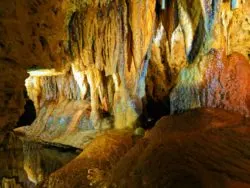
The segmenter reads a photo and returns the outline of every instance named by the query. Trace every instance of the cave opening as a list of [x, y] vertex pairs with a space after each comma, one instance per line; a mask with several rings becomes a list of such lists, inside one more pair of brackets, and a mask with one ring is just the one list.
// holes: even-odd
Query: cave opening
[[164, 97], [164, 99], [159, 101], [153, 99], [149, 96], [147, 96], [147, 100], [144, 104], [144, 111], [143, 113], [145, 118], [145, 122], [142, 127], [142, 128], [146, 129], [150, 129], [154, 127], [155, 123], [162, 117], [170, 114], [170, 100], [169, 96]]
[[28, 96], [26, 88], [24, 91], [24, 96], [25, 102], [24, 111], [22, 115], [20, 117], [16, 125], [16, 127], [18, 127], [30, 125], [33, 123], [36, 118], [36, 110], [33, 102]]

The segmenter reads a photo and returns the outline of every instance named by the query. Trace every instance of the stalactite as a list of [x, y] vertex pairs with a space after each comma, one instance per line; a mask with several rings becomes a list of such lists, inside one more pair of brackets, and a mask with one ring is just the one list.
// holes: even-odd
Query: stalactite
[[231, 0], [231, 9], [233, 10], [239, 8], [240, 3], [239, 0]]
[[80, 97], [82, 100], [85, 99], [88, 91], [88, 87], [87, 78], [83, 71], [80, 71], [78, 67], [77, 69], [75, 64], [72, 64], [72, 71], [74, 78], [77, 83], [77, 84], [80, 89], [81, 95]]
[[[1, 2], [0, 56], [2, 75], [2, 91], [0, 95], [3, 99], [2, 110], [6, 105], [7, 113], [11, 115], [2, 120], [1, 127], [10, 124], [15, 124], [14, 117], [18, 117], [22, 110], [19, 106], [23, 106], [23, 85], [14, 82], [19, 78], [23, 81], [25, 76], [23, 72], [27, 69], [30, 75], [26, 82], [26, 86], [30, 97], [34, 102], [38, 116], [35, 124], [40, 126], [35, 132], [51, 138], [64, 130], [72, 132], [79, 130], [98, 130], [104, 119], [108, 116], [110, 125], [115, 128], [136, 127], [138, 122], [143, 115], [145, 98], [152, 100], [153, 108], [157, 101], [168, 105], [168, 98], [169, 92], [174, 91], [176, 95], [172, 95], [172, 108], [190, 108], [202, 106], [208, 93], [201, 95], [199, 89], [205, 70], [198, 66], [209, 55], [205, 68], [212, 68], [207, 66], [212, 63], [211, 47], [224, 50], [228, 56], [234, 51], [241, 52], [244, 56], [249, 58], [249, 19], [249, 1], [243, 0], [157, 0], [96, 0], [40, 1], [32, 2], [25, 0], [21, 3], [15, 0], [7, 5]], [[229, 58], [216, 52], [219, 69], [226, 63], [218, 57]], [[209, 85], [207, 92], [218, 94], [210, 88], [217, 82], [213, 79], [213, 84]], [[182, 107], [174, 104], [177, 99], [184, 103]], [[237, 105], [235, 109], [244, 113], [246, 109], [239, 109]], [[155, 38], [156, 29], [160, 29]], [[232, 107], [226, 103], [222, 104], [226, 106]], [[152, 53], [150, 59], [148, 53]], [[188, 65], [188, 61], [194, 65]]]
[[224, 47], [226, 51], [226, 54], [229, 54], [230, 41], [229, 37], [230, 33], [230, 27], [232, 20], [233, 13], [232, 12], [229, 8], [230, 7], [225, 6], [225, 7], [222, 12], [221, 16], [221, 20], [223, 29], [223, 32], [225, 40], [225, 45]]
[[161, 3], [162, 6], [160, 7], [164, 10], [166, 7], [166, 1], [164, 0], [162, 0]]
[[91, 113], [90, 117], [93, 122], [93, 125], [96, 127], [94, 128], [99, 128], [98, 120], [100, 117], [98, 109], [99, 109], [99, 99], [98, 86], [100, 83], [100, 78], [98, 70], [90, 70], [87, 72], [87, 76], [88, 82], [90, 86], [90, 93], [91, 109]]
[[[106, 5], [110, 8], [105, 10], [97, 8], [92, 11], [88, 10], [84, 11], [84, 15], [78, 12], [72, 14], [69, 24], [69, 48], [71, 52], [72, 58], [76, 60], [73, 64], [82, 64], [82, 69], [79, 70], [86, 72], [87, 77], [90, 88], [90, 95], [93, 114], [98, 114], [98, 109], [103, 109], [106, 111], [111, 111], [116, 107], [108, 106], [107, 88], [112, 88], [103, 82], [105, 77], [112, 75], [116, 96], [120, 95], [124, 96], [127, 100], [134, 100], [138, 88], [144, 85], [146, 68], [144, 66], [144, 58], [153, 35], [155, 14], [154, 9], [155, 5], [154, 1], [137, 2], [131, 1], [127, 2], [123, 1], [111, 2]], [[123, 101], [124, 105], [127, 109], [131, 108], [135, 108], [134, 105], [130, 105], [129, 102]], [[148, 25], [145, 29], [144, 25], [145, 21], [147, 21]], [[99, 115], [92, 115], [91, 117], [95, 118]], [[114, 100], [115, 104], [121, 101]], [[88, 37], [81, 37], [82, 34]], [[136, 82], [140, 79], [140, 83]], [[144, 76], [140, 77], [142, 73]], [[114, 116], [120, 115], [119, 113]], [[125, 122], [119, 122], [120, 124]]]
[[188, 14], [187, 9], [187, 4], [184, 3], [180, 1], [178, 1], [178, 10], [180, 21], [181, 26], [184, 32], [185, 40], [185, 42], [186, 54], [189, 55], [191, 51], [194, 32], [194, 28], [192, 26], [192, 20]]

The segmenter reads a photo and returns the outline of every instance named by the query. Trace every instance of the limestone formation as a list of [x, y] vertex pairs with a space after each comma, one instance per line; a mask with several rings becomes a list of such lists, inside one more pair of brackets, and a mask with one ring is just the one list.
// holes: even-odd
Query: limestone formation
[[224, 51], [211, 50], [208, 54], [203, 57], [199, 63], [184, 68], [180, 73], [177, 84], [170, 95], [171, 105], [171, 112], [174, 113], [184, 111], [190, 109], [202, 107], [206, 107], [223, 108], [230, 111], [236, 111], [246, 116], [249, 116], [250, 104], [250, 97], [249, 93], [250, 89], [250, 66], [248, 60], [242, 55], [238, 53], [234, 53], [227, 57]]
[[[167, 1], [110, 1], [106, 0], [90, 1], [74, 1], [70, 0], [62, 1], [33, 0], [21, 2], [17, 1], [10, 2], [1, 1], [0, 21], [1, 25], [0, 52], [1, 59], [8, 64], [15, 62], [22, 71], [29, 70], [31, 77], [26, 81], [29, 94], [35, 104], [37, 112], [48, 101], [54, 100], [60, 103], [63, 90], [68, 93], [66, 97], [79, 100], [89, 99], [91, 106], [91, 118], [96, 127], [103, 111], [114, 117], [114, 124], [116, 128], [133, 127], [136, 123], [138, 118], [144, 111], [146, 96], [155, 102], [164, 100], [169, 94], [170, 89], [175, 85], [177, 76], [182, 68], [195, 60], [199, 61], [198, 56], [208, 52], [212, 47], [225, 49], [227, 56], [234, 51], [240, 52], [247, 57], [249, 52], [249, 1], [243, 1], [222, 2], [216, 1], [190, 1], [185, 0]], [[47, 89], [42, 86], [54, 88], [54, 93], [44, 93]], [[60, 77], [59, 73], [64, 81], [60, 84], [55, 82], [55, 77]], [[156, 41], [158, 30], [162, 30], [161, 38]], [[160, 71], [159, 77], [163, 78], [161, 82], [156, 76], [158, 71]], [[155, 77], [158, 83], [154, 87]], [[40, 83], [31, 85], [31, 81]], [[17, 79], [23, 82], [24, 77]], [[145, 83], [147, 71], [149, 75]], [[236, 32], [243, 33], [235, 36]], [[2, 62], [0, 66], [6, 66]], [[145, 94], [145, 84], [147, 88]]]
[[[0, 0], [0, 150], [12, 150], [11, 139], [6, 139], [6, 135], [11, 135], [10, 131], [19, 125], [23, 113], [26, 99], [32, 100], [35, 108], [32, 113], [37, 115], [31, 126], [18, 127], [15, 132], [39, 142], [44, 142], [57, 146], [67, 145], [84, 150], [79, 157], [43, 181], [48, 174], [42, 170], [40, 161], [44, 159], [24, 147], [24, 152], [28, 154], [32, 153], [32, 157], [10, 153], [10, 164], [0, 163], [0, 178], [6, 177], [0, 181], [0, 187], [17, 186], [20, 182], [12, 176], [23, 176], [24, 170], [17, 165], [18, 174], [13, 171], [15, 161], [14, 157], [24, 157], [24, 168], [28, 176], [22, 177], [44, 187], [86, 187], [90, 185], [102, 187], [227, 187], [231, 188], [249, 186], [249, 143], [250, 89], [250, 0]], [[9, 156], [0, 152], [3, 157]]]
[[[223, 108], [230, 111], [236, 111], [249, 117], [249, 90], [250, 18], [249, 14], [250, 2], [245, 0], [170, 0], [63, 0], [15, 0], [11, 1], [3, 0], [0, 3], [0, 94], [1, 98], [0, 107], [0, 133], [10, 131], [15, 126], [23, 112], [25, 103], [24, 95], [27, 91], [29, 97], [33, 102], [36, 109], [37, 118], [31, 126], [18, 129], [26, 135], [41, 140], [58, 144], [66, 144], [81, 148], [86, 146], [96, 135], [107, 129], [119, 129], [144, 127], [148, 128], [153, 126], [156, 120], [170, 112], [177, 113], [200, 107]], [[0, 134], [0, 142], [4, 137]]]

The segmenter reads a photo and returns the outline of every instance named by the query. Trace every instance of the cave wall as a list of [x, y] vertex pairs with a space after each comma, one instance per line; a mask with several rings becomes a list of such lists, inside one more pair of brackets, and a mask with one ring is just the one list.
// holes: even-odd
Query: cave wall
[[[143, 83], [147, 67], [146, 54], [152, 39], [155, 17], [155, 2], [151, 1], [143, 1], [139, 2], [131, 1], [61, 1], [34, 0], [30, 1], [14, 1], [10, 2], [6, 1], [1, 1], [0, 21], [1, 25], [1, 33], [0, 42], [1, 46], [0, 57], [6, 60], [8, 64], [15, 62], [23, 72], [26, 70], [37, 71], [49, 69], [49, 73], [45, 73], [40, 77], [30, 77], [26, 82], [29, 96], [34, 102], [38, 113], [41, 107], [47, 102], [51, 101], [59, 103], [65, 98], [72, 100], [82, 100], [86, 99], [84, 95], [89, 94], [91, 106], [91, 118], [96, 125], [98, 121], [100, 109], [115, 115], [115, 119], [117, 127], [132, 126], [141, 112], [142, 107], [136, 108], [138, 102], [144, 94]], [[61, 79], [50, 74], [52, 69], [55, 73], [64, 72]], [[20, 77], [20, 87], [23, 87], [24, 79]], [[17, 109], [22, 109], [23, 103], [14, 107]], [[15, 124], [18, 118], [16, 116], [10, 124]], [[38, 83], [32, 86], [29, 81]], [[24, 91], [17, 91], [18, 95]], [[147, 20], [147, 28], [144, 27]], [[118, 116], [124, 118], [119, 120]], [[72, 78], [75, 81], [67, 80]], [[18, 70], [14, 73], [18, 74]]]
[[0, 143], [3, 138], [1, 133], [7, 131], [13, 127], [18, 119], [20, 117], [24, 110], [23, 109], [24, 103], [25, 105], [24, 95], [23, 91], [25, 90], [24, 81], [25, 79], [28, 75], [23, 69], [14, 62], [10, 62], [6, 60], [2, 59], [0, 59], [0, 69], [1, 73], [0, 80], [0, 96], [1, 100], [0, 105]]
[[25, 79], [29, 76], [27, 73], [27, 69], [31, 68], [44, 67], [60, 69], [63, 68], [65, 56], [65, 51], [63, 45], [67, 38], [67, 30], [65, 26], [68, 22], [60, 21], [65, 19], [65, 3], [57, 1], [18, 1], [20, 0], [8, 1], [0, 1], [0, 65], [1, 69], [0, 84], [0, 92], [1, 100], [0, 104], [1, 108], [0, 113], [0, 128], [1, 132], [5, 132], [11, 130], [15, 125], [24, 110], [25, 101], [24, 97], [25, 85], [24, 87]]
[[[91, 123], [98, 127], [100, 116], [100, 111], [115, 116], [115, 128], [131, 127], [135, 125], [138, 117], [142, 112], [142, 107], [141, 100], [145, 93], [145, 79], [149, 58], [147, 54], [153, 37], [155, 22], [155, 2], [151, 1], [143, 1], [139, 2], [131, 1], [103, 1], [90, 3], [86, 2], [70, 2], [69, 5], [73, 7], [67, 11], [69, 16], [67, 28], [68, 36], [68, 43], [67, 47], [68, 53], [68, 63], [62, 76], [59, 82], [58, 77], [50, 73], [46, 73], [42, 76], [32, 76], [26, 81], [29, 95], [34, 102], [37, 110], [47, 101], [57, 101], [59, 104], [64, 98], [76, 100], [89, 100], [91, 104]], [[77, 93], [78, 97], [69, 97], [64, 95], [62, 91]], [[77, 87], [69, 88], [72, 84], [70, 80], [71, 77], [75, 82]], [[145, 24], [146, 20], [148, 24], [145, 29]], [[65, 75], [71, 75], [70, 79]], [[32, 82], [39, 82], [33, 85]], [[39, 72], [39, 68], [35, 71]]]
[[223, 108], [227, 110], [240, 112], [242, 115], [249, 116], [249, 95], [250, 73], [249, 60], [250, 24], [249, 20], [250, 6], [249, 1], [236, 1], [238, 6], [232, 7], [231, 1], [222, 1], [217, 10], [218, 10], [210, 36], [206, 41], [204, 50], [197, 57], [196, 61], [191, 65], [187, 66], [181, 70], [176, 82], [176, 85], [171, 92], [170, 97], [171, 109], [171, 113], [178, 113], [190, 109], [202, 107], [206, 107]]
[[[9, 2], [4, 0], [0, 2], [0, 65], [4, 71], [1, 77], [2, 82], [1, 91], [2, 99], [1, 127], [13, 127], [18, 118], [22, 114], [24, 82], [27, 70], [31, 76], [25, 81], [29, 96], [34, 102], [38, 117], [37, 122], [46, 122], [51, 114], [60, 110], [65, 102], [73, 107], [77, 103], [82, 103], [82, 108], [89, 109], [86, 117], [91, 125], [97, 130], [100, 126], [104, 115], [111, 116], [115, 128], [133, 127], [140, 126], [141, 115], [148, 116], [152, 112], [145, 112], [146, 107], [158, 108], [157, 104], [163, 104], [166, 111], [170, 109], [172, 113], [202, 106], [222, 107], [231, 110], [235, 110], [247, 115], [248, 68], [249, 58], [249, 12], [250, 2], [242, 0], [232, 6], [231, 1], [209, 0], [198, 0], [192, 1], [186, 0], [166, 1], [165, 9], [161, 9], [162, 1], [106, 0], [97, 0], [93, 1], [85, 0], [26, 0], [21, 2], [17, 0]], [[235, 77], [231, 79], [232, 87], [221, 84], [221, 89], [215, 89], [211, 77], [220, 77], [227, 74]], [[243, 84], [241, 89], [243, 93], [241, 99], [245, 102], [228, 105], [233, 98], [231, 92], [239, 80]], [[209, 93], [209, 101], [215, 102], [201, 102], [202, 93]], [[79, 117], [80, 112], [78, 110], [58, 116], [68, 115]], [[218, 97], [217, 93], [222, 91], [230, 97]], [[11, 101], [6, 88], [12, 88], [11, 92]], [[240, 73], [244, 71], [244, 76], [238, 77]], [[8, 103], [10, 110], [4, 110]], [[234, 50], [243, 55], [233, 54]], [[46, 116], [41, 109], [47, 110]], [[220, 70], [220, 66], [227, 67]], [[212, 47], [217, 50], [211, 51]], [[193, 87], [197, 87], [194, 92]]]
[[240, 112], [242, 115], [249, 116], [250, 104], [250, 97], [249, 93], [250, 89], [250, 65], [246, 57], [239, 53], [235, 52], [228, 56], [222, 51], [212, 49], [207, 55], [203, 56], [200, 62], [191, 66], [182, 69], [177, 84], [170, 95], [171, 101], [171, 113], [175, 113], [182, 112], [188, 109], [203, 107], [223, 108], [227, 110]]

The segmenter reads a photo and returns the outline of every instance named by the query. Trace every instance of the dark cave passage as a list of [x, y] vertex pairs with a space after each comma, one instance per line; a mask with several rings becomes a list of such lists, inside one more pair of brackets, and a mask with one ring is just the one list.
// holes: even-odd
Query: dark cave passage
[[36, 117], [36, 112], [35, 107], [33, 101], [29, 99], [25, 91], [25, 95], [26, 103], [24, 107], [24, 112], [19, 119], [16, 126], [17, 127], [23, 126], [30, 125], [32, 124]]
[[156, 101], [149, 97], [148, 97], [146, 102], [144, 104], [144, 110], [143, 115], [144, 119], [140, 120], [144, 122], [142, 125], [142, 128], [146, 129], [150, 129], [154, 127], [155, 123], [162, 117], [168, 115], [170, 115], [170, 100], [168, 96], [166, 96], [163, 100], [159, 101]]

